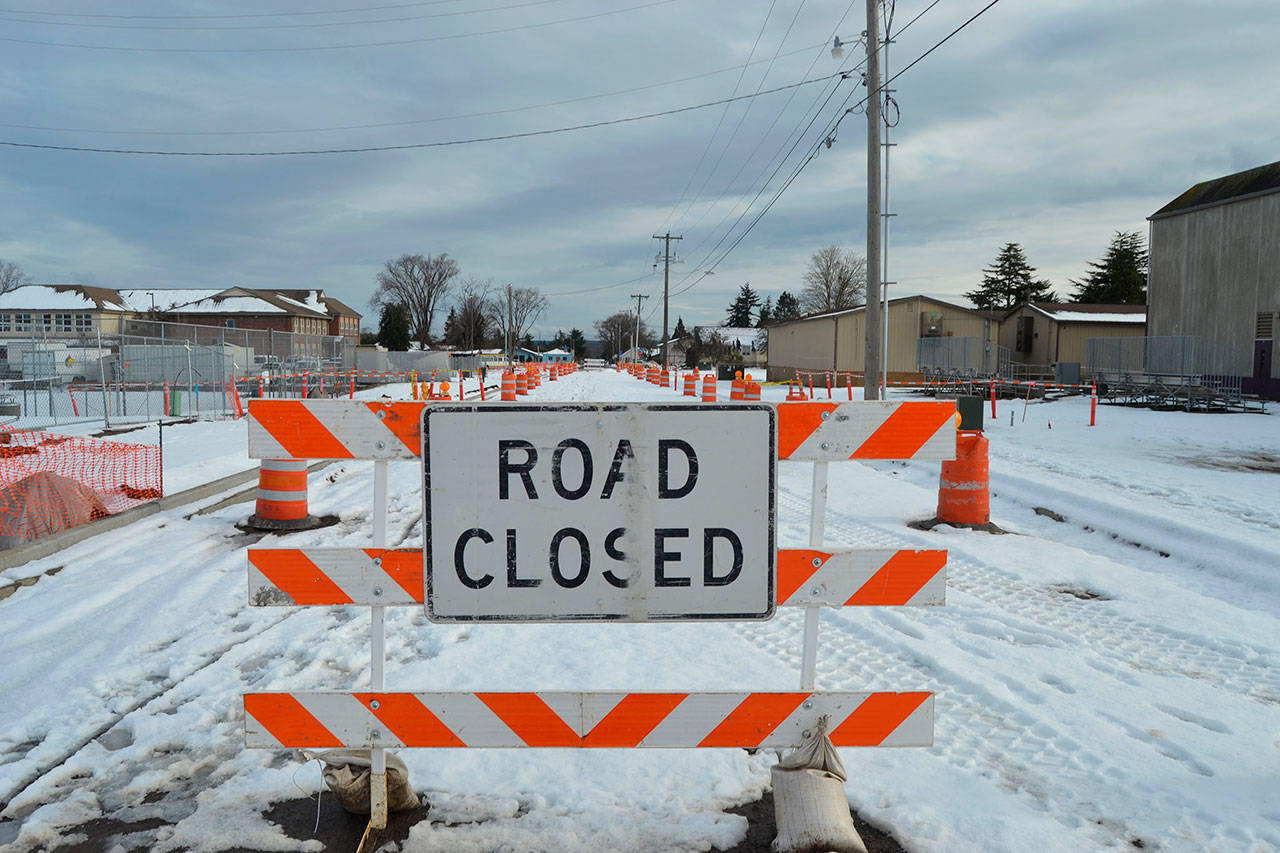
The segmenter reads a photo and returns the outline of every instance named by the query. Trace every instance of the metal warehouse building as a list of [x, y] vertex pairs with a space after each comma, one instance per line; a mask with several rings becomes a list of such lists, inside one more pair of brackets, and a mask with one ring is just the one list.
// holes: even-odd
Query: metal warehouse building
[[1148, 296], [1148, 335], [1194, 336], [1223, 344], [1238, 353], [1239, 371], [1246, 379], [1246, 390], [1280, 398], [1280, 367], [1276, 366], [1274, 342], [1280, 313], [1280, 161], [1195, 185], [1149, 217], [1150, 245]]
[[[768, 375], [771, 380], [789, 378], [797, 370], [860, 372], [864, 370], [866, 322], [864, 305], [848, 310], [807, 317], [771, 326], [768, 330]], [[890, 300], [888, 304], [888, 331], [887, 368], [890, 379], [914, 377], [917, 371], [919, 342], [924, 339], [970, 339], [985, 350], [997, 346], [999, 322], [996, 316], [920, 295]]]

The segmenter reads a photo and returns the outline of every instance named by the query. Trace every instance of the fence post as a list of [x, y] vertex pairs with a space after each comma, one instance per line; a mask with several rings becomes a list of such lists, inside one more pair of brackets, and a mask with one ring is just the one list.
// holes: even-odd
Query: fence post
[[99, 360], [101, 388], [104, 412], [103, 415], [105, 429], [110, 429], [109, 416], [109, 403], [106, 389], [105, 370], [102, 349], [101, 333], [100, 328], [97, 331], [97, 348]]

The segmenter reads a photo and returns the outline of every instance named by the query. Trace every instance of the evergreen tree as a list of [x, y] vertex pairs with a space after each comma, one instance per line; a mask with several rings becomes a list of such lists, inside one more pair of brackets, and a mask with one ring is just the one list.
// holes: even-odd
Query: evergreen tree
[[773, 310], [773, 322], [780, 322], [797, 319], [801, 316], [800, 308], [798, 299], [787, 291], [783, 291], [779, 296]]
[[1021, 247], [1016, 243], [1009, 243], [1003, 247], [992, 265], [983, 270], [984, 275], [982, 283], [978, 289], [964, 294], [979, 310], [1007, 310], [1027, 301], [1053, 302], [1057, 299], [1048, 281], [1034, 278], [1035, 268], [1030, 266]]
[[404, 306], [398, 303], [383, 304], [380, 315], [377, 342], [388, 350], [397, 351], [407, 351], [410, 343], [409, 315]]
[[754, 310], [760, 303], [758, 295], [747, 282], [742, 285], [738, 295], [731, 304], [724, 325], [737, 328], [749, 327], [753, 325], [752, 315]]
[[673, 332], [673, 339], [679, 340], [687, 336], [688, 332], [687, 328], [684, 326], [682, 317], [679, 316]]
[[583, 331], [577, 328], [572, 328], [569, 333], [568, 338], [568, 349], [572, 353], [575, 360], [580, 360], [586, 357], [587, 349], [587, 343]]
[[451, 307], [443, 328], [443, 340], [446, 345], [454, 346], [458, 346], [460, 336], [458, 327], [456, 310]]
[[1082, 281], [1071, 280], [1077, 291], [1073, 297], [1076, 302], [1100, 304], [1145, 304], [1148, 255], [1144, 239], [1139, 232], [1117, 232], [1101, 262], [1089, 264], [1090, 270]]
[[772, 297], [767, 297], [759, 310], [756, 325], [758, 328], [762, 328], [774, 322], [773, 314], [774, 310], [772, 301]]

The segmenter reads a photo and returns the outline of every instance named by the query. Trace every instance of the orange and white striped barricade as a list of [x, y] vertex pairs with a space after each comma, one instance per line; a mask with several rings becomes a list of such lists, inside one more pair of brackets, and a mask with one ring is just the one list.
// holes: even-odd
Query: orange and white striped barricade
[[697, 397], [697, 390], [698, 376], [696, 372], [691, 373], [686, 373], [684, 377], [683, 396], [692, 397]]
[[[745, 413], [776, 411], [776, 428], [767, 431], [778, 461], [814, 462], [809, 548], [778, 548], [772, 602], [778, 606], [803, 606], [806, 612], [800, 691], [792, 693], [716, 692], [668, 693], [539, 692], [535, 693], [389, 692], [385, 686], [385, 606], [421, 606], [427, 600], [423, 549], [387, 549], [387, 462], [420, 459], [425, 444], [454, 460], [462, 443], [490, 446], [491, 442], [475, 442], [466, 415], [510, 410], [495, 406], [429, 407], [422, 403], [350, 402], [342, 399], [253, 401], [248, 418], [249, 456], [270, 459], [370, 459], [375, 461], [372, 548], [254, 548], [249, 551], [248, 593], [251, 604], [266, 606], [370, 605], [373, 610], [370, 688], [362, 691], [249, 693], [244, 696], [247, 746], [269, 748], [344, 746], [373, 749], [372, 824], [385, 823], [385, 749], [391, 747], [784, 747], [798, 745], [801, 733], [829, 715], [829, 736], [837, 746], [929, 746], [932, 742], [934, 703], [930, 692], [822, 692], [814, 687], [821, 606], [940, 605], [945, 597], [945, 552], [834, 548], [824, 545], [827, 464], [847, 459], [947, 459], [955, 456], [955, 403], [942, 402], [791, 403], [732, 406]], [[424, 408], [430, 417], [462, 414], [452, 443], [422, 433]], [[705, 435], [681, 427], [682, 440], [716, 445]], [[722, 411], [690, 406], [687, 411], [725, 417]], [[444, 506], [458, 504], [452, 496], [437, 495]], [[707, 465], [698, 476], [728, 466]], [[520, 475], [508, 478], [521, 490]], [[482, 536], [471, 547], [485, 547]]]
[[717, 395], [717, 381], [714, 372], [705, 375], [703, 378], [701, 398], [701, 402], [706, 403], [715, 403]]
[[560, 365], [556, 363], [552, 363], [548, 369], [548, 381], [556, 381], [559, 377]]

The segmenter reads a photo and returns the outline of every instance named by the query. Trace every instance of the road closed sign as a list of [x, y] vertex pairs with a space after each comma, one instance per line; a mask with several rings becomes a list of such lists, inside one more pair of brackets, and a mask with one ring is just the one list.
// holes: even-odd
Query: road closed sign
[[517, 406], [509, 404], [428, 406], [423, 415], [425, 602], [433, 622], [510, 621], [769, 619], [775, 607], [775, 411], [770, 405], [690, 405], [628, 404]]

